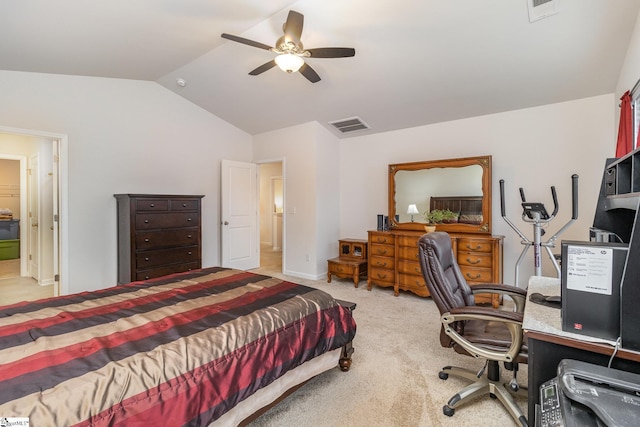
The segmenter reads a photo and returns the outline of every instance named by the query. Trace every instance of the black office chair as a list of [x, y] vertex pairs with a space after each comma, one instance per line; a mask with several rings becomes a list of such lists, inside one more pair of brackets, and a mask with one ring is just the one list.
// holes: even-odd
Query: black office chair
[[[456, 367], [446, 366], [439, 372], [439, 377], [445, 381], [450, 375], [468, 379], [473, 382], [453, 396], [443, 408], [443, 413], [448, 416], [453, 416], [456, 408], [465, 402], [484, 394], [498, 398], [518, 424], [527, 426], [527, 420], [514, 400], [512, 394], [526, 395], [526, 390], [517, 385], [516, 375], [518, 363], [528, 363], [527, 350], [522, 331], [522, 315], [526, 299], [526, 291], [513, 286], [498, 284], [483, 284], [470, 287], [464, 279], [453, 253], [449, 234], [442, 232], [434, 232], [423, 235], [418, 242], [421, 269], [432, 298], [441, 313], [441, 325], [440, 342], [443, 347], [452, 348], [458, 353], [486, 359], [485, 367], [479, 372]], [[508, 311], [475, 305], [473, 293], [497, 293], [511, 297], [515, 304], [515, 311]], [[500, 381], [500, 362], [504, 362], [506, 368], [514, 371], [514, 377], [506, 387]], [[487, 376], [482, 375], [487, 367]]]

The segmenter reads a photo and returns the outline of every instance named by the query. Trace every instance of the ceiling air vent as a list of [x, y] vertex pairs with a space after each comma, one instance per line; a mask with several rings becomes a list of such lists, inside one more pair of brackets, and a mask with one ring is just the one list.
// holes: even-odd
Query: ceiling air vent
[[353, 117], [351, 118], [343, 119], [331, 122], [328, 123], [340, 132], [344, 134], [356, 131], [360, 131], [369, 129], [371, 128], [358, 117]]
[[527, 0], [529, 13], [529, 18], [530, 22], [534, 22], [552, 15], [556, 14], [558, 11], [558, 7], [557, 7], [559, 0]]

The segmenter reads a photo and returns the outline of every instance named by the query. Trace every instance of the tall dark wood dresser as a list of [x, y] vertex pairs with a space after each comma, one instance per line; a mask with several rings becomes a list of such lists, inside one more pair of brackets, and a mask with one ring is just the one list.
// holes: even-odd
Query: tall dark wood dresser
[[118, 283], [123, 284], [190, 270], [201, 268], [201, 203], [202, 195], [160, 195], [138, 194], [116, 194], [118, 218]]

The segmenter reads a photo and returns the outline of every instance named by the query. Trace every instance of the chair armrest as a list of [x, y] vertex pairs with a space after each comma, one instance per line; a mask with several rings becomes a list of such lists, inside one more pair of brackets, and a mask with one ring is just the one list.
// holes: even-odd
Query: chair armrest
[[526, 301], [527, 290], [515, 286], [502, 284], [488, 283], [482, 283], [480, 284], [474, 284], [471, 288], [473, 293], [496, 293], [508, 296], [513, 300], [516, 305], [516, 311], [523, 314]]
[[[487, 307], [471, 306], [452, 309], [450, 312], [442, 314], [441, 320], [446, 334], [473, 356], [478, 357], [506, 362], [512, 362], [520, 351], [523, 342], [522, 321], [523, 316], [522, 313], [499, 310]], [[477, 320], [498, 322], [503, 323], [510, 333], [511, 339], [511, 345], [506, 351], [502, 351], [486, 346], [480, 346], [470, 342], [464, 336], [457, 332], [453, 325], [454, 323], [468, 320]]]

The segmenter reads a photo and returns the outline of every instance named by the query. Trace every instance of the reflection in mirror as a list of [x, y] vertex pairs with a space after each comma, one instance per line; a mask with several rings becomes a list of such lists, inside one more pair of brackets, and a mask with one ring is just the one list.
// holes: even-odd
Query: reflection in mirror
[[389, 165], [389, 218], [391, 228], [410, 230], [423, 230], [426, 223], [425, 213], [435, 209], [447, 209], [456, 214], [435, 226], [440, 231], [463, 233], [491, 233], [491, 156], [472, 157], [394, 164]]
[[[477, 196], [482, 199], [482, 180], [483, 168], [479, 165], [471, 165], [466, 167], [454, 168], [441, 168], [425, 169], [413, 171], [401, 170], [395, 174], [395, 183], [396, 189], [395, 196], [396, 214], [399, 219], [398, 222], [411, 222], [411, 216], [408, 212], [409, 205], [416, 205], [418, 213], [413, 215], [414, 222], [426, 223], [424, 214], [430, 210], [430, 197]], [[477, 221], [482, 222], [482, 210], [478, 212], [453, 212], [459, 214], [480, 215], [480, 218], [473, 218]], [[453, 210], [457, 208], [444, 207]]]

